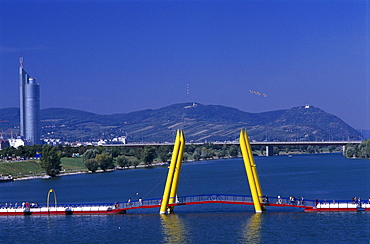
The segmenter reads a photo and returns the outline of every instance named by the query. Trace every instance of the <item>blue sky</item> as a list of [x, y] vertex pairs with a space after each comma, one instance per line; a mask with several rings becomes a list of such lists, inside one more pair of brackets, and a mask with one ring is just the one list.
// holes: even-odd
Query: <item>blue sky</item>
[[[0, 108], [19, 107], [19, 91], [18, 70], [20, 53], [24, 58], [24, 68], [31, 76], [36, 78], [41, 88], [41, 108], [61, 107], [78, 109], [102, 114], [123, 113], [145, 109], [153, 109], [187, 101], [234, 107], [247, 112], [262, 112], [290, 108], [307, 104], [313, 105], [339, 117], [356, 129], [370, 129], [369, 47], [370, 5], [366, 0], [268, 1], [78, 1], [16, 1], [0, 0]], [[251, 94], [249, 90], [265, 93], [267, 97]]]

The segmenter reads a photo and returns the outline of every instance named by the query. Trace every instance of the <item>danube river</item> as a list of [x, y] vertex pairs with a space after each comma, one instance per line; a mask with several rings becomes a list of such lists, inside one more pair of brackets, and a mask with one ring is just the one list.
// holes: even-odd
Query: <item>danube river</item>
[[[306, 213], [301, 210], [286, 208], [269, 208], [263, 214], [255, 214], [253, 206], [216, 204], [202, 204], [204, 205], [180, 206], [175, 208], [175, 214], [163, 215], [158, 214], [159, 209], [133, 210], [124, 215], [50, 216], [0, 216], [0, 237], [1, 243], [178, 243], [370, 243], [370, 212], [348, 212]], [[256, 157], [255, 159], [263, 193], [270, 196], [280, 195], [284, 197], [294, 196], [307, 199], [334, 200], [348, 200], [358, 196], [363, 200], [370, 198], [370, 160], [345, 159], [341, 154], [322, 154], [320, 155], [296, 155], [292, 156]], [[123, 202], [130, 198], [136, 201], [140, 196], [144, 199], [162, 197], [168, 167], [156, 167], [154, 168], [119, 171], [104, 173], [71, 175], [49, 179], [35, 179], [0, 184], [0, 200], [2, 204], [6, 203], [19, 204], [23, 201], [45, 203], [49, 189], [53, 189], [56, 193], [58, 203]], [[178, 196], [216, 193], [250, 195], [242, 158], [235, 159], [206, 161], [183, 164], [178, 190]]]

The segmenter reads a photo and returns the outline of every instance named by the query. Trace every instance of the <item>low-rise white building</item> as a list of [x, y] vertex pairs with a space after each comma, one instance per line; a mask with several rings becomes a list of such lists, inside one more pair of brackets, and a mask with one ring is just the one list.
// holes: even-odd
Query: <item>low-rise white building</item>
[[127, 137], [126, 136], [122, 136], [120, 137], [114, 138], [113, 137], [112, 142], [118, 142], [124, 144], [126, 144]]
[[25, 142], [23, 140], [19, 138], [15, 139], [16, 138], [10, 138], [12, 139], [8, 139], [10, 146], [11, 147], [18, 148], [20, 146], [24, 146], [25, 144]]
[[43, 139], [44, 143], [49, 145], [56, 146], [60, 144], [64, 145], [63, 144], [60, 139], [44, 139], [44, 141]]

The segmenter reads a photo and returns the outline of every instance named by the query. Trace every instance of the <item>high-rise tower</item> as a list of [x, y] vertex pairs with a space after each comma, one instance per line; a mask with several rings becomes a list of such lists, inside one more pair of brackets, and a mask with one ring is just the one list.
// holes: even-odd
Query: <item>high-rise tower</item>
[[19, 70], [20, 78], [20, 135], [25, 139], [27, 144], [31, 145], [36, 144], [40, 144], [40, 120], [39, 116], [40, 110], [40, 88], [38, 83], [36, 83], [36, 79], [30, 77], [27, 72], [23, 68], [23, 59], [21, 56], [20, 61], [20, 66]]

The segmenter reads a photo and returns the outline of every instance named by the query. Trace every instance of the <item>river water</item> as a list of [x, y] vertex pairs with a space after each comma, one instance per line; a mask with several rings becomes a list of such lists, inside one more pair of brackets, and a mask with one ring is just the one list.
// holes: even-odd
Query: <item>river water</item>
[[[298, 209], [270, 207], [263, 214], [255, 214], [253, 206], [218, 204], [205, 204], [201, 205], [181, 206], [175, 207], [175, 214], [163, 215], [158, 214], [159, 209], [132, 210], [123, 215], [51, 216], [0, 216], [0, 243], [123, 243], [127, 242], [140, 243], [355, 243], [370, 243], [370, 212], [352, 212], [306, 213]], [[370, 160], [345, 159], [341, 154], [322, 154], [320, 155], [296, 155], [292, 156], [256, 157], [255, 159], [263, 193], [270, 196], [280, 195], [284, 197], [295, 196], [307, 199], [348, 200], [353, 197], [370, 198]], [[58, 203], [100, 203], [133, 200], [155, 198], [162, 196], [168, 169], [164, 167], [119, 171], [104, 173], [71, 175], [46, 180], [42, 179], [26, 180], [0, 184], [0, 203], [20, 203], [24, 201], [45, 203], [49, 189], [54, 189]], [[178, 190], [178, 195], [212, 194], [210, 193], [250, 195], [242, 158], [188, 163], [183, 164]]]

